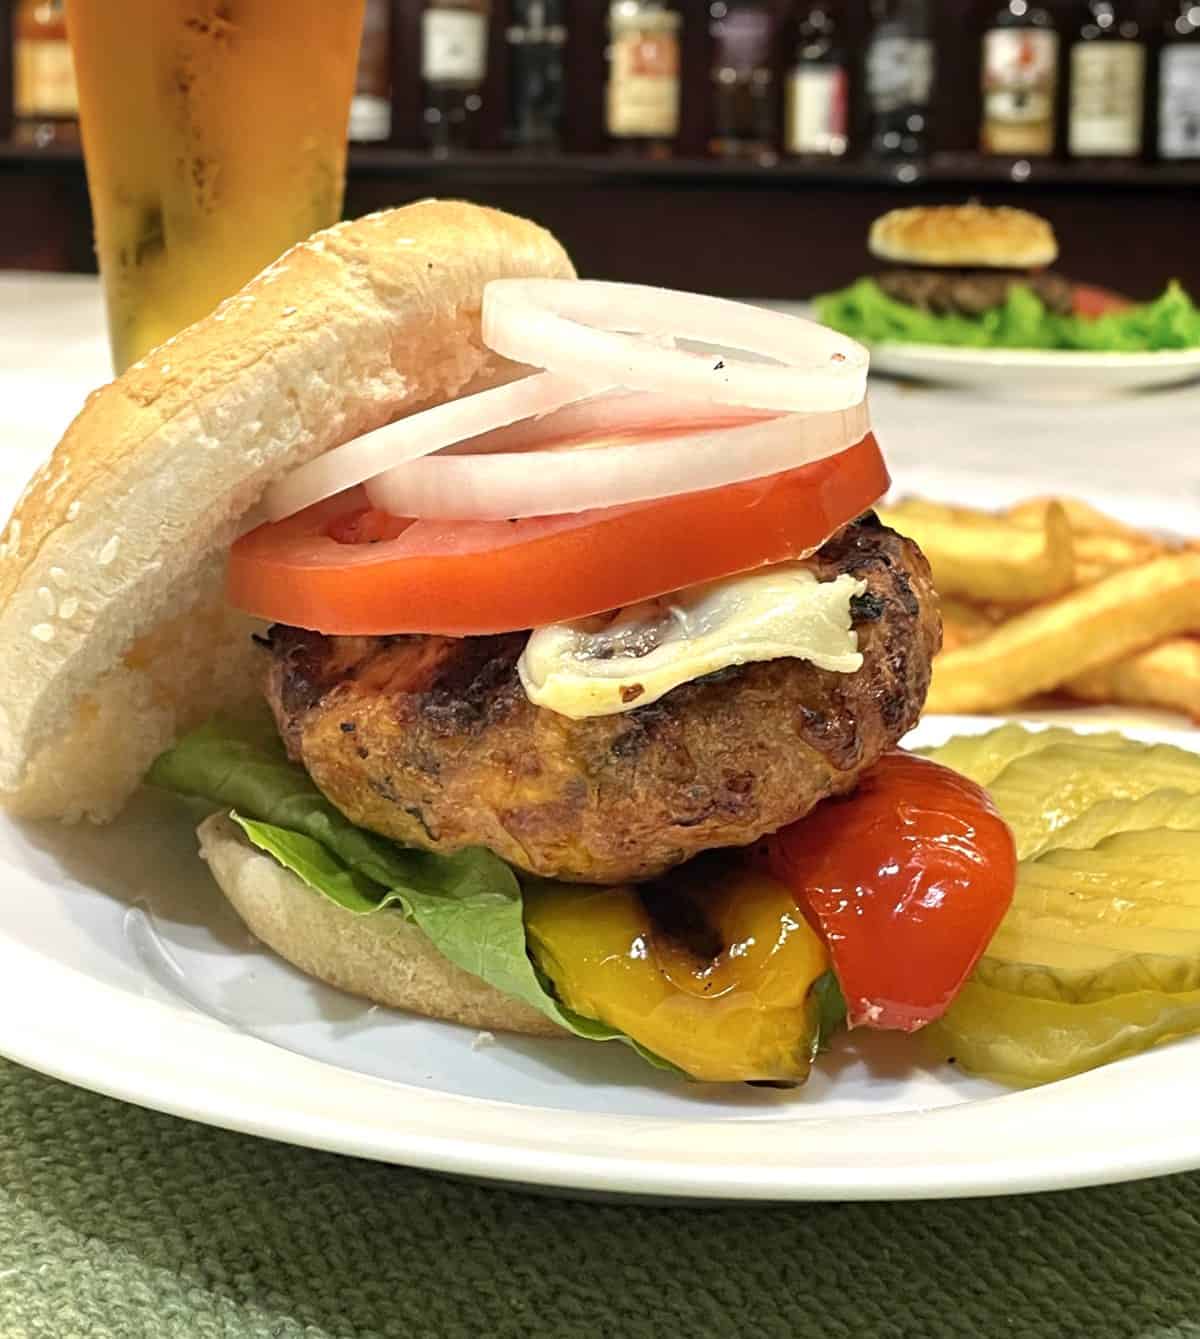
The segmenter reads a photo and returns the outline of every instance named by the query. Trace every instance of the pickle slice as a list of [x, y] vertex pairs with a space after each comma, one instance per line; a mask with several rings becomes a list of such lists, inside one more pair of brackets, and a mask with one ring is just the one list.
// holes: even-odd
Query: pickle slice
[[1064, 727], [1052, 727], [1035, 731], [1014, 723], [1009, 723], [983, 734], [955, 736], [940, 747], [918, 750], [925, 756], [967, 776], [978, 784], [988, 786], [1014, 760], [1062, 743], [1077, 743], [1086, 748], [1119, 749], [1129, 743], [1120, 734], [1113, 732], [1082, 734]]
[[1064, 1078], [1200, 1030], [1200, 991], [1172, 994], [1147, 989], [1084, 1004], [1017, 997], [973, 981], [966, 984], [944, 1018], [926, 1029], [927, 1042], [943, 1059], [953, 1059], [966, 1070], [1007, 1084], [1030, 1085]]
[[[1162, 899], [1176, 906], [1200, 906], [1194, 899], [1200, 889], [1200, 827], [1190, 829], [1149, 828], [1115, 832], [1087, 850], [1054, 848], [1025, 865], [1030, 874], [1039, 880], [1071, 881], [1077, 901], [1081, 898], [1107, 896], [1127, 904], [1149, 899]], [[1200, 805], [1200, 797], [1191, 797], [1193, 804]], [[1021, 906], [1031, 905], [1022, 897]]]
[[1200, 756], [1172, 746], [1139, 744], [1114, 734], [1080, 736], [1058, 728], [1035, 733], [1009, 725], [983, 736], [957, 740], [929, 754], [988, 785], [996, 804], [1013, 829], [1021, 861], [1013, 904], [972, 976], [946, 1015], [926, 1032], [934, 1044], [971, 1071], [1010, 1083], [1036, 1083], [1058, 1079], [1200, 1030]]
[[1142, 745], [1123, 740], [1124, 747], [1097, 745], [1095, 736], [1079, 736], [1070, 742], [1061, 742], [1014, 760], [988, 785], [993, 799], [1014, 833], [1019, 858], [1025, 859], [1054, 844], [1055, 834], [1099, 802], [1116, 799], [1138, 800], [1160, 789], [1174, 789], [1200, 795], [1200, 755], [1169, 745]]
[[1200, 989], [1200, 963], [1197, 959], [1052, 939], [1043, 929], [1033, 935], [999, 933], [994, 950], [979, 961], [971, 980], [1014, 996], [1074, 1003], [1086, 1003], [1144, 990], [1176, 992]]
[[1054, 850], [1088, 850], [1113, 834], [1157, 828], [1200, 831], [1200, 796], [1175, 788], [1154, 791], [1138, 800], [1106, 800], [1094, 805], [1077, 818], [1055, 832], [1051, 843]]
[[984, 985], [1028, 997], [1083, 1002], [1137, 990], [1184, 991], [1200, 988], [1200, 833], [1152, 829], [1114, 834], [1089, 851], [1056, 850], [1022, 864], [1012, 906], [977, 967], [974, 978]]

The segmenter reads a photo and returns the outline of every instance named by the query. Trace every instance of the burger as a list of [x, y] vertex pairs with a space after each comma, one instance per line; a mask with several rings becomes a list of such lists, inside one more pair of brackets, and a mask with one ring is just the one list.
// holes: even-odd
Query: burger
[[871, 255], [888, 264], [873, 277], [886, 296], [924, 312], [977, 317], [1006, 303], [1014, 286], [1035, 294], [1048, 311], [1063, 315], [1073, 312], [1073, 283], [1049, 268], [1058, 257], [1058, 244], [1051, 225], [1044, 219], [1026, 210], [970, 204], [962, 206], [931, 206], [893, 210], [874, 221], [867, 244]]
[[846, 288], [818, 296], [814, 304], [819, 320], [869, 345], [890, 342], [976, 347], [1142, 351], [1190, 347], [1200, 340], [1200, 314], [1179, 284], [1173, 281], [1156, 301], [1140, 305], [1109, 289], [1075, 281], [1052, 268], [1060, 251], [1050, 222], [1025, 210], [972, 203], [896, 209], [875, 220], [869, 231], [868, 251], [881, 264]]
[[109, 822], [145, 780], [200, 804], [199, 854], [252, 933], [303, 971], [375, 1002], [478, 1028], [629, 1043], [650, 1061], [702, 1080], [797, 1083], [836, 1026], [920, 1027], [944, 1011], [1004, 913], [1015, 876], [1011, 836], [982, 792], [946, 769], [895, 750], [920, 713], [941, 631], [927, 563], [914, 545], [878, 523], [870, 509], [889, 482], [866, 412], [866, 354], [849, 340], [809, 323], [701, 296], [577, 279], [564, 249], [541, 227], [487, 208], [432, 200], [337, 226], [295, 247], [228, 301], [94, 394], [18, 503], [0, 542], [0, 791], [10, 811], [42, 820]]

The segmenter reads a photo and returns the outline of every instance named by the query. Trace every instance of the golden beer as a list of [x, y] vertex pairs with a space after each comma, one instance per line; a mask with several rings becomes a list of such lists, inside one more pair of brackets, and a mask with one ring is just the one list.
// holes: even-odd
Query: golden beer
[[82, 135], [114, 364], [118, 372], [177, 331], [204, 315], [293, 243], [339, 219], [344, 189], [347, 127], [365, 0], [68, 0], [67, 18], [78, 78]]

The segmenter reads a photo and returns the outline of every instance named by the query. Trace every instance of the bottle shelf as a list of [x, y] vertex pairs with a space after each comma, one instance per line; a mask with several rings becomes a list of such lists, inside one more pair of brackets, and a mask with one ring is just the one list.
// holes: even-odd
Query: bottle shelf
[[[911, 160], [877, 160], [865, 154], [872, 137], [866, 105], [866, 41], [875, 7], [867, 0], [840, 0], [842, 46], [847, 59], [850, 153], [842, 158], [731, 160], [706, 157], [718, 126], [713, 94], [713, 52], [709, 0], [674, 0], [682, 17], [680, 129], [673, 156], [660, 160], [612, 152], [605, 128], [609, 0], [570, 0], [564, 55], [563, 151], [534, 153], [506, 149], [513, 69], [506, 34], [514, 0], [494, 0], [482, 105], [465, 150], [434, 158], [425, 146], [423, 90], [420, 65], [422, 0], [391, 0], [391, 139], [382, 144], [351, 146], [345, 208], [350, 216], [435, 195], [464, 197], [536, 218], [560, 236], [583, 273], [729, 294], [800, 298], [847, 282], [872, 267], [865, 242], [872, 219], [894, 206], [981, 198], [986, 203], [1024, 206], [1050, 219], [1060, 239], [1063, 271], [1076, 278], [1151, 297], [1173, 275], [1200, 293], [1200, 249], [1194, 244], [1200, 208], [1200, 161], [1125, 160], [1066, 161], [1066, 83], [1061, 76], [1057, 157], [1016, 161], [980, 155], [982, 38], [999, 0], [931, 0], [937, 61], [927, 157]], [[9, 47], [0, 46], [0, 266], [85, 270], [95, 266], [81, 149], [75, 143], [37, 147], [8, 141], [11, 129]], [[776, 133], [783, 136], [783, 84], [791, 67], [796, 0], [766, 0], [776, 23], [772, 62]], [[1157, 32], [1160, 0], [1137, 0], [1146, 33]], [[1148, 98], [1145, 143], [1158, 144], [1153, 98]], [[1151, 88], [1156, 88], [1158, 45], [1151, 43]], [[14, 1], [0, 0], [0, 35]]]
[[[825, 188], [886, 188], [901, 191], [907, 187], [979, 188], [1004, 187], [1007, 191], [1045, 188], [1090, 190], [1167, 191], [1200, 187], [1200, 161], [1150, 162], [1137, 160], [1065, 161], [1057, 159], [1011, 160], [964, 152], [940, 152], [925, 160], [819, 159], [779, 158], [770, 162], [699, 158], [644, 159], [620, 155], [483, 151], [437, 156], [424, 152], [378, 145], [354, 145], [349, 154], [349, 176], [481, 186], [535, 184], [542, 188], [615, 182], [760, 187], [818, 185]], [[51, 144], [43, 147], [0, 141], [0, 170], [8, 172], [42, 166], [82, 170], [82, 156], [78, 144]]]

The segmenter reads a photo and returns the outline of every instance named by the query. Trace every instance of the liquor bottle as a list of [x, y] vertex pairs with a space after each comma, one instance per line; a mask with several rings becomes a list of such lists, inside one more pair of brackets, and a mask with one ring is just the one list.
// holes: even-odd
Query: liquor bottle
[[1071, 46], [1068, 148], [1072, 157], [1138, 157], [1142, 152], [1143, 140], [1146, 50], [1131, 0], [1086, 0], [1076, 41]]
[[927, 150], [935, 64], [927, 0], [871, 0], [872, 27], [865, 54], [866, 95], [870, 118], [870, 149], [873, 155], [887, 157], [919, 157]]
[[606, 127], [609, 135], [626, 149], [656, 157], [668, 155], [679, 130], [680, 94], [680, 46], [681, 14], [662, 0], [614, 0], [609, 9], [610, 62], [606, 104]]
[[486, 73], [488, 13], [486, 0], [427, 0], [422, 15], [421, 41], [421, 66], [425, 92], [425, 120], [428, 139], [435, 154], [442, 155], [470, 144], [477, 114], [482, 104], [481, 89]]
[[63, 0], [20, 0], [15, 12], [13, 30], [15, 135], [20, 142], [42, 145], [78, 139], [78, 103], [71, 49], [68, 42]]
[[520, 148], [547, 149], [556, 147], [560, 140], [564, 98], [565, 0], [513, 0], [512, 21], [505, 34], [509, 50], [510, 98], [508, 138], [510, 143]]
[[765, 0], [711, 0], [709, 9], [713, 56], [714, 135], [709, 146], [714, 156], [752, 158], [767, 162], [776, 155], [771, 61], [772, 15]]
[[784, 149], [791, 155], [843, 155], [848, 147], [848, 77], [846, 59], [840, 41], [834, 3], [809, 4], [800, 13], [797, 27], [794, 61], [787, 75]]
[[984, 35], [982, 71], [983, 115], [981, 146], [984, 153], [1020, 156], [1045, 156], [1054, 153], [1056, 137], [1056, 99], [1059, 53], [1059, 36], [1050, 11], [1027, 0], [1009, 0], [995, 16]]
[[1200, 159], [1200, 7], [1195, 0], [1174, 0], [1167, 22], [1164, 42], [1160, 54], [1158, 151], [1163, 159]]
[[351, 103], [349, 122], [349, 139], [359, 142], [375, 142], [388, 140], [391, 132], [391, 0], [366, 0], [354, 96]]

